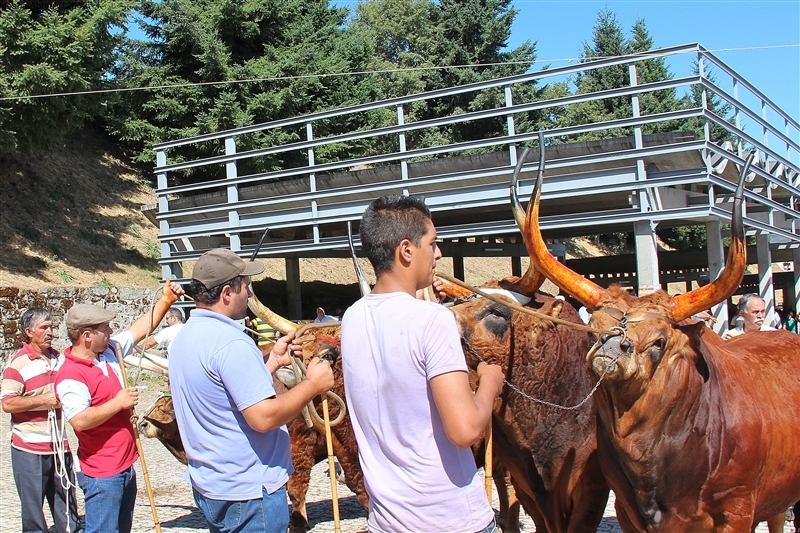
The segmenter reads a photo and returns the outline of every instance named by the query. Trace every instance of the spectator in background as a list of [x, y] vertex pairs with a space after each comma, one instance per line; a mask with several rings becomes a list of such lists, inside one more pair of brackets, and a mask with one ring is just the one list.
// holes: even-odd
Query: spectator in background
[[337, 319], [329, 315], [326, 315], [324, 309], [319, 306], [316, 310], [316, 317], [314, 320], [315, 323], [321, 323], [330, 321], [334, 321]]
[[[53, 335], [51, 315], [46, 309], [35, 307], [24, 311], [21, 320], [21, 330], [26, 339], [21, 350], [10, 359], [4, 371], [0, 394], [3, 410], [11, 414], [11, 467], [21, 503], [22, 532], [47, 532], [48, 528], [42, 505], [47, 500], [57, 533], [83, 531], [78, 516], [73, 459], [62, 423], [61, 409], [54, 392], [55, 376], [65, 357], [51, 347]], [[52, 412], [55, 426], [56, 443], [50, 430], [49, 419]], [[57, 446], [64, 450], [61, 458], [57, 452]]]
[[181, 310], [176, 307], [171, 307], [165, 316], [166, 326], [162, 328], [160, 332], [146, 341], [144, 349], [149, 349], [158, 345], [162, 345], [169, 355], [171, 345], [178, 333], [184, 325], [184, 316]]
[[735, 327], [727, 331], [721, 338], [726, 339], [755, 331], [770, 331], [776, 329], [765, 323], [766, 311], [766, 305], [764, 299], [753, 293], [749, 293], [742, 296], [737, 305], [739, 321]]
[[798, 334], [798, 328], [794, 310], [789, 309], [787, 313], [787, 317], [782, 328], [793, 333]]
[[276, 330], [269, 324], [261, 318], [256, 317], [251, 320], [252, 329], [258, 333], [256, 337], [256, 342], [259, 347], [264, 347], [276, 342]]

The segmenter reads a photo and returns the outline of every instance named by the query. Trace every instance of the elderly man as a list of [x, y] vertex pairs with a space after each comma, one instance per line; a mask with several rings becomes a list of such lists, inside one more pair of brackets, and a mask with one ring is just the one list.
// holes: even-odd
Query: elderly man
[[[210, 532], [235, 531], [241, 533], [285, 533], [289, 524], [286, 483], [292, 470], [289, 435], [285, 424], [295, 417], [309, 401], [333, 387], [333, 375], [330, 365], [315, 358], [309, 362], [305, 379], [286, 393], [276, 396], [271, 373], [290, 362], [287, 352], [294, 333], [284, 336], [274, 344], [266, 359], [244, 332], [240, 321], [246, 317], [250, 293], [250, 276], [262, 272], [265, 267], [260, 261], [245, 262], [229, 249], [213, 249], [202, 255], [193, 268], [190, 292], [197, 306], [173, 345], [169, 373], [176, 417], [188, 460], [188, 471], [196, 504], [204, 512]], [[300, 345], [292, 344], [293, 349], [301, 349]]]
[[[46, 498], [57, 533], [78, 532], [83, 529], [78, 516], [72, 455], [62, 426], [61, 409], [53, 391], [56, 372], [65, 359], [51, 345], [53, 335], [51, 314], [46, 309], [35, 307], [24, 312], [21, 318], [21, 330], [26, 339], [20, 351], [12, 357], [4, 371], [0, 394], [3, 410], [11, 414], [11, 455], [12, 469], [20, 500], [23, 533], [46, 532], [48, 528], [42, 505]], [[56, 452], [61, 448], [63, 456]]]
[[56, 377], [55, 386], [56, 394], [78, 439], [78, 457], [81, 469], [77, 477], [84, 496], [86, 533], [130, 533], [136, 494], [136, 480], [133, 465], [138, 458], [133, 427], [130, 420], [131, 410], [138, 402], [138, 390], [123, 383], [120, 367], [121, 359], [132, 351], [133, 346], [142, 341], [161, 320], [169, 308], [184, 292], [180, 287], [167, 281], [164, 286], [161, 298], [156, 302], [152, 311], [147, 311], [132, 324], [128, 330], [114, 336], [109, 322], [117, 316], [114, 312], [95, 305], [81, 304], [73, 306], [67, 313], [66, 323], [71, 346], [64, 351], [65, 360]]
[[172, 343], [178, 333], [184, 325], [184, 316], [181, 310], [176, 307], [171, 307], [167, 312], [165, 317], [166, 327], [162, 328], [160, 332], [146, 341], [144, 348], [149, 349], [158, 345], [162, 345], [169, 355]]
[[[739, 320], [736, 327], [727, 331], [722, 338], [728, 339], [748, 333], [760, 331], [777, 331], [773, 327], [765, 323], [766, 311], [765, 301], [758, 295], [751, 293], [746, 293], [739, 301], [737, 305]], [[767, 521], [769, 533], [779, 533], [783, 531], [785, 520], [785, 512], [774, 516]]]
[[752, 293], [749, 293], [742, 296], [737, 305], [739, 317], [742, 319], [735, 328], [729, 330], [723, 335], [722, 339], [727, 339], [747, 333], [755, 331], [774, 331], [774, 328], [765, 323], [766, 312], [765, 309], [765, 301], [757, 295]]

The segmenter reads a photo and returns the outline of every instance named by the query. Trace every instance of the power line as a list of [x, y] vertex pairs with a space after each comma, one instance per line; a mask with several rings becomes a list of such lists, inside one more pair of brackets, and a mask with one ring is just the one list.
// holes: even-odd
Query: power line
[[[178, 84], [173, 84], [106, 89], [18, 96], [2, 97], [0, 101], [11, 101], [58, 97], [104, 94], [152, 90], [223, 85], [231, 85], [248, 83], [278, 81], [365, 75], [370, 74], [390, 74], [408, 72], [485, 67], [524, 64], [533, 65], [539, 63], [569, 63], [587, 59], [581, 56], [568, 58], [527, 60], [443, 66], [432, 66], [335, 73], [325, 73], [285, 76], [204, 82], [193, 82]], [[707, 50], [713, 53], [795, 48], [800, 48], [800, 44], [788, 44], [753, 47], [725, 48]], [[616, 57], [631, 57], [643, 54], [638, 52], [622, 56], [594, 56], [589, 59], [594, 60]], [[657, 48], [647, 52], [658, 52]], [[694, 53], [690, 51], [681, 54]]]

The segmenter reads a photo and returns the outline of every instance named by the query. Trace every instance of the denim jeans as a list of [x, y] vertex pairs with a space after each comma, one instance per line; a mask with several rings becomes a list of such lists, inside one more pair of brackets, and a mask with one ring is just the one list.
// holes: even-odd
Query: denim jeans
[[88, 476], [81, 472], [77, 474], [78, 483], [84, 493], [85, 513], [85, 533], [130, 533], [132, 526], [133, 515], [137, 489], [136, 477], [133, 465], [126, 470], [113, 476], [96, 478]]
[[286, 533], [289, 525], [289, 511], [287, 493], [285, 486], [269, 495], [262, 487], [262, 498], [243, 501], [226, 501], [209, 499], [203, 496], [193, 488], [194, 500], [198, 507], [204, 514], [208, 523], [209, 533]]
[[492, 522], [488, 524], [489, 525], [485, 528], [477, 532], [478, 533], [495, 533], [496, 529], [496, 524], [495, 520], [492, 520]]

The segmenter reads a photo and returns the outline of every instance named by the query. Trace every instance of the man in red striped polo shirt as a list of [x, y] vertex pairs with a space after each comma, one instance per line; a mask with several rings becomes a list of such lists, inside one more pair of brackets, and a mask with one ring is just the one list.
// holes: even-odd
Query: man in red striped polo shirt
[[[24, 312], [21, 319], [21, 329], [27, 341], [22, 348], [9, 362], [3, 373], [0, 395], [3, 410], [11, 414], [12, 434], [11, 447], [12, 469], [21, 503], [22, 531], [26, 533], [49, 531], [42, 506], [46, 498], [58, 533], [76, 533], [83, 530], [78, 516], [72, 456], [62, 424], [60, 406], [54, 394], [54, 381], [56, 372], [65, 358], [50, 346], [53, 336], [51, 315], [46, 309], [34, 307]], [[60, 449], [64, 455], [56, 453]]]

